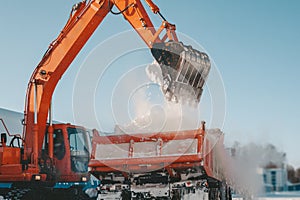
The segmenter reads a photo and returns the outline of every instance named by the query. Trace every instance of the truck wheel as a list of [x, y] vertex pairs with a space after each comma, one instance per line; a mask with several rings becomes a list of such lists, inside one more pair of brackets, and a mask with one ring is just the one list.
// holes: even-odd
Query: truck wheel
[[218, 188], [210, 188], [209, 191], [209, 200], [219, 200], [220, 198], [220, 193]]
[[174, 194], [173, 192], [173, 195], [171, 199], [174, 200], [180, 200], [181, 198], [179, 190], [173, 190]]
[[232, 200], [231, 189], [225, 182], [222, 182], [220, 186], [219, 191], [220, 195], [218, 196], [220, 196], [220, 200]]
[[232, 200], [232, 194], [231, 187], [227, 186], [227, 200]]
[[121, 199], [124, 200], [131, 200], [131, 192], [127, 190], [123, 190], [121, 195]]
[[220, 200], [227, 200], [227, 187], [226, 183], [222, 182], [220, 185], [219, 189], [220, 195]]

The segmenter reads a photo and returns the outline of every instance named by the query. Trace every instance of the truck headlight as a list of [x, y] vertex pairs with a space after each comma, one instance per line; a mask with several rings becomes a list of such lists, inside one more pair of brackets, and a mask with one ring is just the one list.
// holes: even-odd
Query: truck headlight
[[32, 178], [32, 180], [36, 181], [40, 181], [41, 179], [41, 175], [33, 175]]
[[87, 182], [88, 178], [87, 180], [87, 177], [83, 176], [82, 178], [81, 176], [81, 181], [83, 182]]

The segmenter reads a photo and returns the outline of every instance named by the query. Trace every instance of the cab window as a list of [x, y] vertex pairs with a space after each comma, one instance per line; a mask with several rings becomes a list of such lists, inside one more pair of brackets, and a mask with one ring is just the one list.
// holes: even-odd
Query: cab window
[[71, 163], [71, 167], [72, 171], [77, 172], [87, 172], [88, 167], [89, 155], [87, 141], [87, 135], [85, 131], [86, 130], [75, 128], [67, 128], [68, 132], [70, 147]]
[[55, 129], [53, 133], [54, 150], [54, 155], [58, 160], [62, 160], [64, 157], [66, 152], [65, 147], [63, 133], [62, 129]]

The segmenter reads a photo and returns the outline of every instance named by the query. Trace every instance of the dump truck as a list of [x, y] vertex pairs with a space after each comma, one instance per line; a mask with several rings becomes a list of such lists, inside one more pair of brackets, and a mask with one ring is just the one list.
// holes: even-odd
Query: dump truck
[[216, 199], [227, 200], [231, 199], [231, 190], [226, 181], [226, 175], [223, 169], [222, 156], [224, 155], [223, 134], [219, 129], [205, 130], [205, 122], [202, 122], [201, 127], [197, 130], [177, 131], [153, 133], [110, 135], [99, 134], [98, 131], [94, 130], [91, 159], [89, 163], [89, 171], [102, 182], [99, 188], [99, 199], [173, 199], [177, 200], [182, 199], [187, 196], [193, 196], [200, 198], [201, 194], [204, 199]]

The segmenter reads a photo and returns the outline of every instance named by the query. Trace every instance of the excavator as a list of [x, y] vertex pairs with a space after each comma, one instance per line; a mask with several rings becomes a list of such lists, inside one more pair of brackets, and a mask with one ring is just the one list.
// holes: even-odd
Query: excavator
[[[208, 153], [206, 159], [202, 154], [205, 129], [204, 128], [186, 133], [161, 133], [155, 138], [148, 137], [146, 141], [150, 140], [161, 145], [158, 149], [178, 135], [181, 140], [187, 139], [195, 142], [195, 155], [183, 157], [177, 160], [172, 166], [168, 167], [172, 163], [170, 159], [161, 163], [155, 162], [155, 156], [151, 160], [143, 163], [142, 168], [137, 167], [136, 163], [131, 165], [129, 160], [125, 170], [118, 165], [122, 160], [115, 161], [113, 170], [108, 166], [107, 162], [98, 156], [99, 151], [105, 154], [105, 148], [96, 144], [103, 144], [105, 139], [94, 131], [93, 145], [91, 145], [90, 136], [87, 130], [83, 127], [70, 124], [54, 123], [52, 113], [52, 96], [57, 84], [74, 59], [97, 28], [108, 14], [121, 15], [125, 18], [149, 48], [154, 58], [161, 68], [163, 79], [162, 90], [168, 100], [176, 100], [186, 91], [193, 92], [195, 102], [199, 102], [205, 81], [210, 69], [210, 62], [207, 54], [194, 49], [190, 46], [186, 46], [178, 40], [176, 33], [176, 26], [168, 22], [161, 13], [159, 7], [150, 0], [145, 0], [151, 11], [161, 19], [161, 24], [157, 29], [153, 24], [141, 0], [83, 0], [73, 6], [68, 21], [56, 39], [52, 42], [35, 69], [29, 81], [26, 95], [23, 125], [23, 134], [10, 134], [3, 120], [0, 121], [7, 132], [1, 134], [0, 153], [0, 195], [6, 199], [85, 199], [96, 198], [98, 195], [90, 195], [87, 191], [99, 183], [93, 179], [92, 174], [97, 177], [108, 177], [114, 173], [123, 176], [125, 182], [137, 180], [141, 183], [147, 182], [149, 174], [164, 182], [168, 179], [178, 182], [181, 174], [187, 173], [191, 170], [206, 177], [211, 176], [210, 181], [200, 184], [216, 185], [217, 179], [213, 178], [212, 170], [207, 174], [204, 166], [212, 167], [212, 156]], [[123, 143], [130, 146], [128, 152], [129, 158], [134, 158], [133, 143], [138, 142], [135, 136], [131, 138], [116, 137], [110, 138], [117, 144]], [[136, 192], [129, 193], [124, 190], [120, 199], [148, 199], [142, 193]], [[147, 169], [147, 175], [137, 176], [151, 164], [156, 167]], [[175, 194], [167, 193], [166, 197], [161, 198], [177, 199]], [[214, 199], [216, 192], [211, 192], [210, 199]], [[160, 156], [158, 160], [162, 161], [162, 152], [155, 155]], [[102, 187], [107, 182], [105, 178], [101, 181]], [[174, 185], [173, 193], [180, 194]], [[150, 169], [158, 173], [149, 173]], [[132, 186], [127, 184], [126, 189]], [[103, 190], [98, 188], [98, 193]]]

